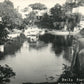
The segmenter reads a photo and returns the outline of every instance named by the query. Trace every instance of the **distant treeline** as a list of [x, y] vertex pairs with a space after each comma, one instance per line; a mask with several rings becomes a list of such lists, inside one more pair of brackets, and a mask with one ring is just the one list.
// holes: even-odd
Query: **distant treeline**
[[[38, 25], [42, 27], [53, 29], [52, 28], [59, 30], [62, 30], [66, 24], [67, 28], [67, 30], [69, 30], [73, 31], [75, 26], [77, 26], [80, 21], [81, 17], [82, 16], [78, 13], [72, 13], [72, 8], [70, 8], [71, 6], [70, 5], [66, 3], [64, 6], [62, 6], [58, 4], [57, 4], [53, 7], [50, 9], [50, 14], [46, 13], [42, 16], [41, 20], [40, 20]], [[68, 6], [70, 6], [68, 10], [67, 9]]]
[[[72, 13], [73, 8], [79, 6], [78, 4], [74, 3], [66, 3], [62, 5], [58, 4], [57, 4], [53, 7], [49, 9], [44, 5], [39, 3], [34, 3], [36, 4], [32, 4], [28, 5], [32, 8], [32, 11], [28, 14], [26, 14], [26, 18], [24, 19], [24, 23], [27, 25], [34, 25], [35, 24], [39, 26], [40, 27], [53, 29], [53, 28], [58, 30], [62, 30], [66, 24], [67, 27], [67, 30], [72, 30], [73, 31], [75, 26], [77, 26], [80, 21], [81, 17], [81, 14], [77, 13]], [[38, 14], [44, 10], [45, 12], [46, 10], [46, 12], [40, 15]], [[27, 6], [24, 10], [27, 11], [28, 11], [28, 10]]]

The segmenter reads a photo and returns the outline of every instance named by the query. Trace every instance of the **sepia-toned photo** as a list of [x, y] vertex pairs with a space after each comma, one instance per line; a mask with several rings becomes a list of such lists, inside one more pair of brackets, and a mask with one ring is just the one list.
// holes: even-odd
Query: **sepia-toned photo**
[[84, 84], [84, 0], [0, 0], [0, 84]]

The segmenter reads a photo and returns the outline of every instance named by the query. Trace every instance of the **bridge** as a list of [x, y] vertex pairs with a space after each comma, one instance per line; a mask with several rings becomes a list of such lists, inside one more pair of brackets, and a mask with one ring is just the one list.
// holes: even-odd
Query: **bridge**
[[73, 31], [64, 31], [60, 30], [62, 31], [57, 30], [53, 30], [49, 31], [49, 29], [47, 33], [54, 35], [75, 35], [79, 33], [83, 28], [84, 27], [81, 28], [77, 28], [77, 30], [72, 32]]

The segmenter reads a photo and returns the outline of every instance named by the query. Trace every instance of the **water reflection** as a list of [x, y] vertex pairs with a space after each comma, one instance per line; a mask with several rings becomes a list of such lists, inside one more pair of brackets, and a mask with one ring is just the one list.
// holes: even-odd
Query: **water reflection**
[[2, 52], [4, 53], [0, 52], [0, 60], [4, 59], [7, 55], [11, 55], [11, 56], [15, 55], [15, 54], [18, 50], [19, 52], [25, 40], [23, 36], [19, 36], [21, 37], [18, 37], [14, 39], [7, 42], [4, 47], [4, 52]]
[[[47, 82], [57, 81], [61, 75], [63, 71], [62, 68], [64, 63], [65, 64], [70, 65], [71, 63], [71, 56], [67, 55], [71, 52], [68, 51], [72, 50], [70, 48], [72, 45], [73, 37], [71, 36], [56, 36], [48, 34], [46, 34], [42, 36], [39, 36], [39, 39], [35, 42], [29, 42], [29, 40], [27, 39], [25, 40], [24, 38], [20, 37], [19, 37], [10, 43], [8, 43], [5, 47], [5, 49], [4, 56], [0, 58], [2, 58], [0, 62], [0, 64], [8, 64], [12, 66], [13, 66], [13, 68], [16, 73], [16, 78], [13, 82], [12, 80], [12, 84], [19, 84], [27, 82], [45, 82], [49, 81]], [[52, 77], [56, 77], [56, 78], [52, 80]], [[50, 80], [45, 80], [48, 78]], [[13, 54], [13, 58], [12, 56]], [[5, 60], [4, 58], [5, 56]]]
[[63, 57], [67, 60], [71, 62], [73, 57], [73, 47], [72, 46], [64, 49], [64, 53]]
[[29, 43], [29, 50], [34, 49], [39, 50], [49, 45], [41, 41], [39, 41], [34, 43]]
[[[32, 38], [28, 39], [29, 50], [34, 49], [38, 50], [43, 48], [49, 45], [48, 44], [48, 43], [52, 43], [52, 49], [51, 47], [52, 51], [54, 51], [57, 57], [58, 56], [59, 56], [64, 50], [66, 54], [66, 49], [67, 51], [68, 47], [72, 45], [73, 37], [71, 36], [56, 36], [48, 34], [46, 34], [42, 36], [39, 36], [39, 40], [35, 41], [36, 42], [31, 42], [30, 39]], [[19, 52], [25, 40], [24, 41], [24, 37], [18, 37], [13, 40], [12, 41], [8, 41], [8, 42], [5, 46], [4, 53], [0, 53], [1, 56], [0, 59], [3, 59], [5, 56], [10, 55], [15, 55], [15, 54], [18, 50]]]
[[73, 37], [74, 36], [57, 36], [49, 34], [46, 34], [42, 36], [41, 35], [39, 39], [42, 41], [44, 41], [46, 43], [53, 43], [57, 45], [58, 46], [71, 46], [72, 45]]
[[2, 52], [0, 52], [0, 59], [1, 61], [4, 57], [4, 53]]
[[[72, 47], [73, 40], [73, 36], [56, 36], [48, 34], [43, 35], [45, 36], [40, 36], [40, 40], [46, 43], [52, 43], [52, 51], [54, 51], [57, 57], [58, 56], [62, 53], [63, 50], [66, 54], [67, 50], [66, 52], [67, 48], [69, 52], [70, 51], [69, 48], [71, 45]], [[67, 57], [67, 56], [66, 55], [66, 57]]]
[[39, 39], [44, 42], [47, 43], [53, 42], [53, 41], [55, 37], [55, 36], [50, 34], [47, 34], [40, 36]]

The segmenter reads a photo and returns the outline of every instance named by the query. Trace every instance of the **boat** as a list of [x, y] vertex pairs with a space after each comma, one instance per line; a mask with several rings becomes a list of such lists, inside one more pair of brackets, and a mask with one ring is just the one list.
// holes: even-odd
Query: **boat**
[[32, 36], [36, 36], [36, 38], [39, 34], [39, 29], [37, 28], [29, 28], [24, 31], [24, 35], [28, 38], [30, 38]]
[[28, 42], [31, 43], [36, 43], [38, 41], [39, 37], [35, 36], [31, 36], [28, 38]]
[[20, 36], [20, 33], [14, 33], [16, 34], [12, 33], [10, 35], [9, 33], [7, 39], [12, 39], [17, 37]]

